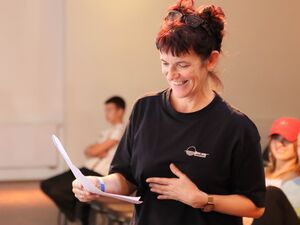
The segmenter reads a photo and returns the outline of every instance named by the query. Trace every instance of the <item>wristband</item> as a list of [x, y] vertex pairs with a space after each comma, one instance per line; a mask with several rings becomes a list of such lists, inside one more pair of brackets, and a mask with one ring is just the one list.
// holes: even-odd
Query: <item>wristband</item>
[[103, 192], [105, 192], [105, 184], [101, 177], [99, 177], [100, 186], [100, 190]]

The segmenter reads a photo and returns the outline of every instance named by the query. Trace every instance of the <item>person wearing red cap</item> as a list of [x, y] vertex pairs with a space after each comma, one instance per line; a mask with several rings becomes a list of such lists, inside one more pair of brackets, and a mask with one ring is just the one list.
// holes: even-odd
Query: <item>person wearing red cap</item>
[[281, 184], [288, 180], [290, 180], [300, 175], [300, 166], [297, 147], [297, 142], [298, 136], [300, 132], [300, 121], [295, 118], [287, 117], [283, 117], [274, 121], [271, 128], [269, 136], [270, 137], [269, 148], [270, 149], [269, 156], [270, 161], [266, 168], [266, 183], [275, 186], [281, 186]]
[[299, 225], [300, 221], [298, 217], [300, 216], [300, 161], [299, 153], [300, 151], [300, 122], [298, 119], [289, 117], [281, 117], [273, 122], [269, 135], [269, 161], [265, 171], [267, 189], [266, 196], [266, 209], [264, 215], [260, 218], [253, 221], [252, 225], [265, 225], [269, 224], [276, 225], [283, 225], [287, 224], [292, 225]]
[[270, 133], [270, 137], [272, 137], [274, 135], [280, 135], [290, 142], [295, 142], [297, 139], [300, 132], [300, 121], [295, 118], [289, 117], [282, 117], [276, 120], [275, 120], [271, 128]]

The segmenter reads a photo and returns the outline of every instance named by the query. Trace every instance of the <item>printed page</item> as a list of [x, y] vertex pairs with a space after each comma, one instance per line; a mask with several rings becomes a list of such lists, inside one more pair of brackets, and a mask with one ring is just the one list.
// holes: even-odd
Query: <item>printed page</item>
[[85, 177], [77, 167], [73, 164], [60, 141], [55, 135], [52, 135], [52, 139], [54, 144], [64, 159], [70, 169], [74, 175], [76, 177], [86, 190], [92, 193], [121, 200], [124, 201], [135, 204], [141, 204], [140, 197], [135, 197], [120, 195], [103, 192], [96, 187], [90, 180]]

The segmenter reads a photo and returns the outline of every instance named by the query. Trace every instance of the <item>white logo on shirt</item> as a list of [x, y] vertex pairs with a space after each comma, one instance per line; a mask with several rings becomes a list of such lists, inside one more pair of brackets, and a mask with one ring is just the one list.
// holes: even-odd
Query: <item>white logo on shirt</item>
[[188, 147], [185, 151], [185, 152], [188, 156], [192, 156], [196, 157], [205, 158], [209, 155], [208, 153], [204, 153], [197, 151], [196, 147], [195, 146], [192, 146]]

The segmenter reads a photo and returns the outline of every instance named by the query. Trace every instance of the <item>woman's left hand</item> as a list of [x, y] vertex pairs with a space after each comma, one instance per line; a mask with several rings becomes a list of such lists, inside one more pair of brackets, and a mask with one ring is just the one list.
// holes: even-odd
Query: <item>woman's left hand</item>
[[170, 164], [170, 169], [178, 178], [163, 178], [155, 177], [149, 178], [145, 181], [150, 184], [149, 185], [152, 192], [159, 194], [157, 198], [163, 200], [176, 200], [188, 205], [192, 206], [194, 208], [202, 208], [207, 202], [207, 194], [200, 190], [198, 188], [190, 179], [173, 164]]

